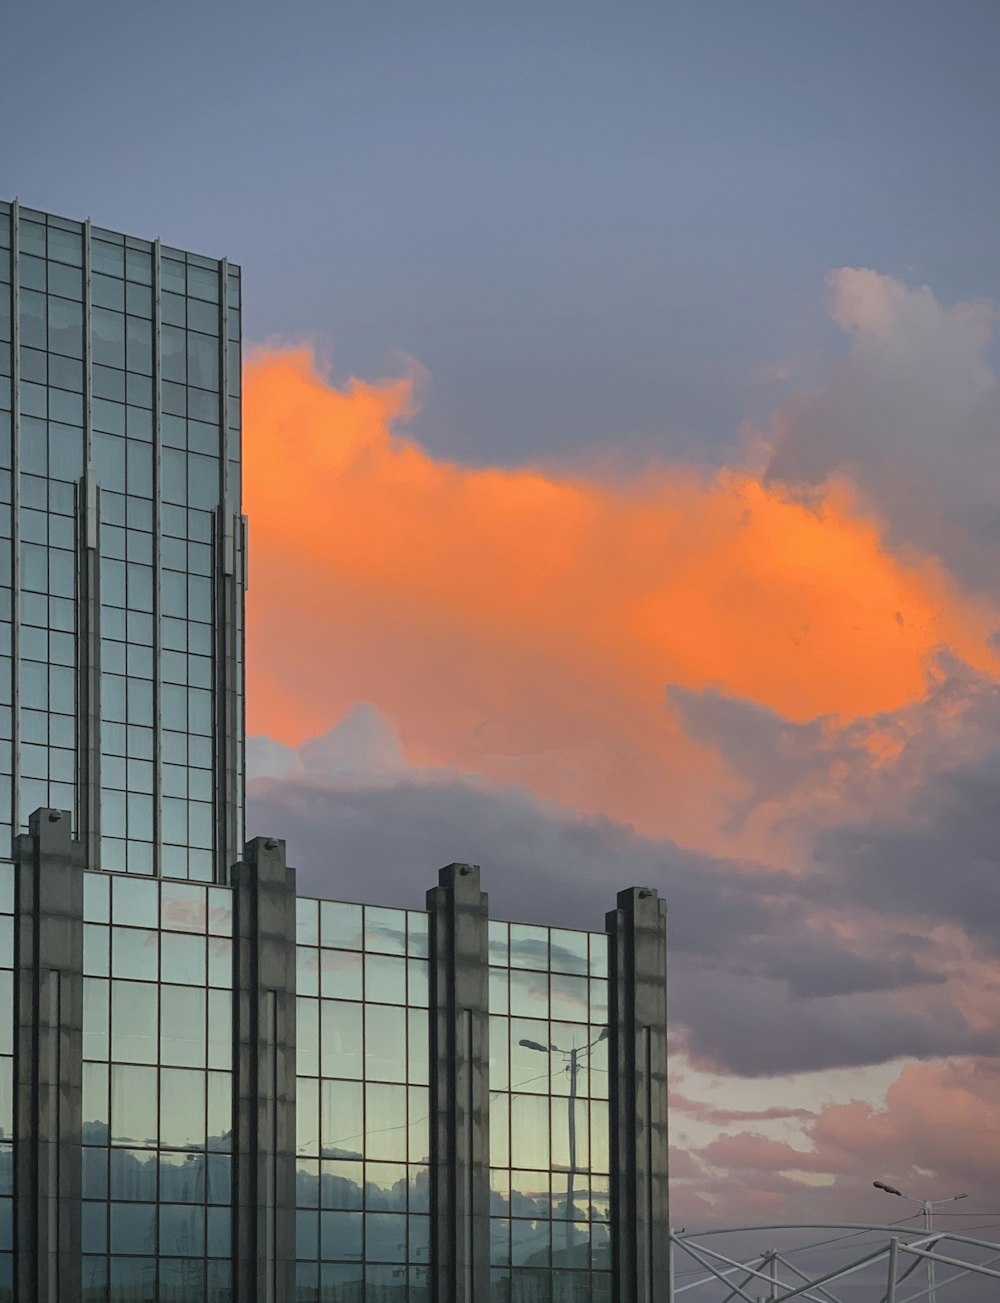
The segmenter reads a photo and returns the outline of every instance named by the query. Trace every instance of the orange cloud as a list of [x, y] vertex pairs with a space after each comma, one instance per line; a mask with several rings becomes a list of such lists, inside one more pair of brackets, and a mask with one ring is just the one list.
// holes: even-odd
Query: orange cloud
[[706, 844], [730, 782], [718, 755], [685, 739], [664, 706], [664, 685], [715, 686], [799, 721], [829, 712], [846, 719], [894, 709], [923, 696], [929, 654], [944, 643], [971, 665], [994, 672], [998, 661], [987, 643], [997, 612], [961, 594], [935, 559], [889, 553], [876, 522], [859, 514], [846, 483], [832, 480], [807, 506], [744, 470], [653, 466], [627, 483], [604, 482], [565, 470], [471, 468], [440, 460], [393, 431], [412, 409], [412, 387], [406, 380], [335, 388], [320, 375], [309, 350], [262, 351], [250, 362], [245, 379], [245, 501], [251, 524], [248, 678], [250, 729], [293, 744], [327, 729], [357, 700], [371, 700], [392, 719], [413, 764], [457, 766], [495, 780], [526, 783], [536, 794]]

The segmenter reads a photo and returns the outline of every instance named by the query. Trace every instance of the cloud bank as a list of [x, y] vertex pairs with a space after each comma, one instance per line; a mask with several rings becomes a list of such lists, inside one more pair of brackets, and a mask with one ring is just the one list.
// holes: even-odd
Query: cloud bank
[[[997, 879], [1000, 676], [997, 648], [997, 385], [985, 359], [993, 312], [981, 304], [940, 305], [931, 294], [860, 268], [833, 276], [833, 316], [847, 336], [846, 353], [823, 389], [798, 395], [721, 470], [653, 464], [630, 476], [547, 467], [483, 468], [438, 461], [402, 433], [415, 401], [413, 379], [336, 387], [306, 349], [260, 351], [246, 373], [246, 500], [252, 523], [248, 645], [251, 746], [250, 831], [285, 835], [305, 891], [419, 904], [439, 865], [458, 858], [482, 862], [495, 915], [599, 927], [617, 886], [640, 881], [658, 887], [670, 903], [672, 1036], [679, 1078], [744, 1083], [745, 1106], [713, 1106], [678, 1087], [675, 1118], [696, 1129], [678, 1161], [678, 1195], [691, 1218], [806, 1209], [824, 1216], [858, 1213], [856, 1169], [879, 1158], [885, 1175], [988, 1189], [970, 1137], [974, 1126], [1000, 1127], [989, 1086], [998, 1071]], [[856, 1100], [822, 1103], [823, 1072], [856, 1072]], [[802, 1099], [777, 1107], [769, 1098], [785, 1080], [801, 1082]], [[946, 1109], [949, 1144], [925, 1136], [934, 1108]], [[872, 1071], [898, 1063], [889, 1092], [872, 1094]]]

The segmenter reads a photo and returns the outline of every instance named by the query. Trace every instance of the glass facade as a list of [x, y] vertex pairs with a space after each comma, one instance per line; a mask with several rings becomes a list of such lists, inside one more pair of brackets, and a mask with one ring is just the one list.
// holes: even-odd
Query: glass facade
[[229, 889], [90, 872], [85, 876], [83, 1070], [83, 1299], [90, 1303], [135, 1303], [156, 1298], [161, 1303], [227, 1303], [231, 1298], [232, 1103], [232, 909]]
[[299, 898], [297, 902], [297, 1303], [429, 1303], [429, 1199], [428, 919], [426, 913]]
[[[431, 987], [452, 984], [448, 944], [433, 958], [430, 932], [445, 925], [442, 914], [285, 896], [262, 932], [259, 912], [275, 903], [246, 906], [244, 875], [231, 887], [103, 872], [82, 873], [82, 1033], [61, 1052], [82, 1064], [81, 1297], [87, 1303], [233, 1303], [235, 1227], [248, 1225], [233, 1174], [256, 1154], [278, 1155], [273, 1137], [259, 1150], [236, 1100], [274, 1116], [281, 1078], [296, 1082], [281, 1154], [288, 1297], [296, 1303], [431, 1303], [433, 1218], [451, 1216], [440, 1201], [451, 1145], [433, 1153], [431, 1085], [457, 1069], [462, 1053], [446, 1040], [431, 1062]], [[454, 1115], [455, 1135], [477, 1109], [489, 1108], [489, 1177], [457, 1174], [489, 1207], [488, 1296], [492, 1303], [612, 1303], [611, 1099], [623, 1097], [609, 1077], [609, 935], [503, 922], [488, 922], [489, 1057], [480, 1057]], [[0, 1303], [10, 1298], [17, 1186], [12, 1161], [13, 1114], [15, 865], [0, 863]], [[283, 946], [283, 989], [295, 1016], [295, 1047], [266, 1021], [251, 1021], [250, 1042], [286, 1048], [258, 1061], [240, 1029], [240, 1017], [255, 983], [234, 963], [237, 920], [245, 946]]]
[[608, 1038], [608, 937], [604, 934], [491, 921], [490, 926], [490, 975], [491, 1298], [496, 1303], [611, 1303]]
[[[242, 780], [227, 787], [218, 774], [242, 774], [242, 759], [222, 756], [222, 746], [242, 749], [242, 600], [225, 604], [223, 576], [243, 574], [243, 530], [232, 526], [240, 511], [240, 280], [238, 267], [24, 208], [0, 203], [0, 849], [39, 806], [71, 810], [77, 830], [94, 828], [90, 867], [209, 881], [223, 879], [233, 849], [220, 834], [224, 805], [242, 830]], [[237, 698], [227, 730], [219, 697], [222, 682]]]

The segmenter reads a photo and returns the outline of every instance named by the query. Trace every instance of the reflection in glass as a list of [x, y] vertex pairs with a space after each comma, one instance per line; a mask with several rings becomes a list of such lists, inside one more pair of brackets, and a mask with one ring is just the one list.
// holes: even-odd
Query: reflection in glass
[[361, 1209], [363, 1200], [363, 1165], [361, 1161], [339, 1160], [328, 1160], [324, 1159], [321, 1164], [321, 1203], [324, 1208], [343, 1209]]
[[232, 939], [221, 937], [209, 937], [208, 946], [208, 981], [211, 986], [229, 988], [232, 984]]
[[427, 1015], [423, 1009], [410, 1009], [407, 1014], [409, 1034], [407, 1053], [408, 1080], [415, 1084], [426, 1084], [429, 1079], [429, 1032]]
[[319, 1000], [300, 997], [296, 1000], [296, 1071], [299, 1076], [319, 1076]]
[[489, 1009], [492, 1014], [505, 1014], [509, 1011], [508, 978], [507, 970], [494, 967], [489, 969]]
[[206, 942], [204, 937], [179, 933], [164, 933], [161, 940], [163, 973], [164, 977], [172, 982], [190, 985], [204, 986], [206, 982]]
[[606, 1173], [610, 1170], [609, 1134], [610, 1124], [609, 1110], [606, 1101], [594, 1101], [591, 1110], [591, 1165], [594, 1171]]
[[319, 1214], [320, 1228], [320, 1256], [324, 1259], [359, 1261], [362, 1257], [362, 1215], [356, 1212], [325, 1210]]
[[[110, 1261], [110, 1297], [117, 1303], [144, 1303], [154, 1296], [157, 1263], [155, 1258], [135, 1257], [112, 1257]], [[155, 1205], [150, 1205], [150, 1219], [155, 1235]], [[135, 1243], [133, 1251], [139, 1251], [139, 1244]], [[123, 1239], [125, 1227], [123, 1223]]]
[[510, 968], [524, 968], [545, 971], [549, 968], [548, 951], [548, 929], [543, 927], [511, 923], [510, 928]]
[[319, 1216], [318, 1212], [299, 1209], [296, 1214], [296, 1257], [315, 1260], [318, 1256], [318, 1236]]
[[322, 993], [325, 998], [361, 1000], [362, 996], [363, 957], [359, 952], [331, 950], [320, 950], [320, 964], [322, 975]]
[[553, 972], [578, 974], [586, 976], [589, 972], [588, 951], [589, 933], [554, 928], [550, 930], [551, 968]]
[[209, 934], [232, 937], [232, 892], [229, 888], [218, 886], [209, 886], [207, 890], [207, 921]]
[[406, 961], [401, 958], [390, 957], [378, 954], [367, 954], [365, 958], [365, 1000], [394, 1004], [404, 1004], [406, 1000]]
[[210, 1150], [225, 1151], [232, 1148], [232, 1079], [230, 1074], [225, 1072], [209, 1072], [207, 1083], [208, 1088], [207, 1097], [208, 1110], [207, 1119], [207, 1143]]
[[406, 911], [382, 907], [366, 906], [365, 911], [365, 949], [386, 954], [406, 955]]
[[155, 1151], [114, 1148], [110, 1152], [110, 1198], [122, 1200], [155, 1200], [157, 1185], [157, 1165]]
[[601, 979], [591, 979], [590, 984], [590, 1019], [592, 1023], [606, 1024], [608, 1020], [608, 981]]
[[546, 1096], [524, 1095], [512, 1095], [511, 1100], [511, 1159], [513, 1166], [522, 1168], [549, 1167], [549, 1102]]
[[300, 897], [296, 901], [296, 941], [299, 946], [319, 946], [319, 902], [315, 899]]
[[532, 1093], [547, 1094], [549, 1087], [549, 1030], [547, 1022], [512, 1019], [510, 1023], [511, 1040], [510, 1045], [510, 1082], [512, 1090], [521, 1090]]
[[543, 1019], [549, 1016], [548, 974], [542, 972], [512, 969], [509, 975], [509, 991], [510, 1011], [513, 1016]]
[[360, 950], [362, 946], [362, 906], [329, 901], [322, 901], [320, 906], [321, 914], [320, 942], [323, 946], [349, 950]]
[[490, 920], [488, 926], [489, 961], [492, 965], [508, 966], [508, 927], [506, 923]]
[[360, 1079], [363, 1074], [362, 1041], [362, 1004], [323, 1000], [321, 1006], [322, 1076], [329, 1077]]
[[299, 996], [315, 996], [319, 994], [318, 965], [320, 952], [314, 949], [298, 946], [296, 954], [296, 989]]
[[112, 1253], [150, 1253], [156, 1250], [156, 1204], [112, 1202], [110, 1206], [110, 1249]]
[[[156, 981], [158, 977], [158, 935], [156, 931], [129, 927], [113, 927], [112, 932], [112, 973], [113, 977], [152, 981]], [[142, 884], [142, 879], [135, 879], [138, 883]]]
[[205, 1225], [204, 1209], [200, 1206], [181, 1204], [165, 1204], [160, 1207], [159, 1225], [160, 1237], [159, 1252], [166, 1256], [204, 1256]]
[[[157, 1075], [154, 1067], [114, 1065], [111, 1070], [111, 1144], [131, 1146], [155, 1146], [157, 1133], [156, 1111], [157, 1089]], [[92, 1070], [98, 1065], [84, 1065]]]
[[163, 879], [161, 883], [161, 907], [162, 927], [167, 930], [173, 930], [185, 932], [204, 933], [207, 925], [207, 895], [204, 887], [188, 883]]
[[112, 1058], [119, 1062], [155, 1063], [157, 1057], [158, 987], [150, 983], [113, 980], [111, 984]]
[[589, 1167], [589, 1130], [588, 1125], [589, 1109], [587, 1100], [564, 1098], [551, 1098], [551, 1162], [554, 1169], [569, 1169], [575, 1171], [586, 1171]]
[[[412, 1215], [408, 1218], [409, 1238], [409, 1258], [411, 1262], [417, 1262], [428, 1263], [430, 1258], [430, 1217], [423, 1215]], [[415, 1303], [412, 1292], [410, 1296], [411, 1303]]]
[[303, 1078], [297, 1081], [296, 1114], [297, 1154], [319, 1156], [319, 1093], [317, 1079]]
[[361, 1303], [364, 1277], [364, 1269], [362, 1265], [323, 1263], [320, 1268], [321, 1292], [320, 1298], [325, 1303]]
[[511, 1224], [511, 1261], [513, 1266], [548, 1267], [550, 1247], [549, 1242], [550, 1223], [546, 1222], [514, 1219]]
[[406, 1088], [402, 1086], [368, 1083], [365, 1088], [367, 1124], [364, 1149], [366, 1157], [375, 1160], [405, 1160], [407, 1156]]
[[359, 1158], [363, 1156], [364, 1117], [363, 1108], [363, 1088], [360, 1082], [323, 1080], [321, 1084], [322, 1094], [322, 1156], [332, 1158]]
[[429, 953], [429, 937], [428, 916], [424, 911], [407, 911], [408, 939], [408, 952], [411, 957], [426, 958]]
[[384, 1213], [370, 1213], [365, 1215], [365, 1253], [366, 1261], [397, 1262], [405, 1262], [407, 1254], [407, 1234], [406, 1217], [400, 1214]]
[[206, 1250], [208, 1255], [218, 1257], [228, 1257], [231, 1251], [232, 1235], [232, 1215], [230, 1207], [210, 1207], [206, 1210], [207, 1224], [207, 1239]]
[[110, 890], [111, 880], [109, 876], [103, 873], [85, 872], [84, 877], [84, 918], [86, 922], [106, 923], [110, 921]]
[[110, 927], [98, 924], [83, 924], [83, 973], [106, 977], [109, 971], [110, 961]]
[[401, 1082], [406, 1080], [406, 1010], [400, 1007], [371, 1005], [365, 1004], [365, 1074], [368, 1079]]
[[409, 1110], [407, 1156], [411, 1163], [427, 1164], [430, 1160], [429, 1088], [421, 1086], [409, 1086], [408, 1091]]
[[593, 978], [607, 978], [609, 974], [608, 969], [608, 937], [604, 934], [590, 933], [590, 973]]
[[[158, 1264], [160, 1291], [159, 1298], [165, 1300], [183, 1299], [185, 1303], [203, 1303], [205, 1298], [204, 1287], [204, 1262], [194, 1258], [175, 1257], [162, 1257]], [[163, 1246], [170, 1233], [169, 1218], [166, 1228], [164, 1224], [163, 1213], [168, 1210], [161, 1210], [161, 1253], [173, 1252]], [[201, 1210], [192, 1210], [200, 1214]]]
[[588, 1006], [589, 984], [587, 978], [554, 973], [551, 977], [551, 1018], [577, 1022], [588, 1022]]
[[[106, 1202], [83, 1201], [82, 1206], [82, 1248], [85, 1253], [107, 1253], [107, 1231], [108, 1211]], [[10, 1296], [0, 1291], [0, 1297], [8, 1300]], [[4, 1243], [2, 1247], [9, 1247]]]
[[320, 1165], [319, 1160], [306, 1158], [299, 1156], [296, 1161], [296, 1205], [301, 1208], [318, 1208], [320, 1204]]
[[108, 1195], [108, 1149], [84, 1146], [82, 1150], [82, 1194], [84, 1198], [106, 1199]]
[[158, 919], [159, 881], [140, 878], [131, 878], [125, 875], [116, 876], [113, 880], [113, 922], [117, 925], [123, 924], [145, 928], [157, 928]]
[[213, 1068], [230, 1069], [232, 1065], [232, 994], [228, 991], [214, 989], [208, 992], [208, 1066]]
[[501, 1095], [491, 1101], [490, 1120], [490, 1164], [495, 1167], [508, 1167], [510, 1160], [509, 1121], [508, 1111], [509, 1103], [507, 1095]]
[[509, 1087], [509, 1064], [508, 1045], [509, 1025], [506, 1018], [491, 1015], [489, 1021], [489, 1040], [490, 1050], [489, 1083], [492, 1091], [506, 1091]]
[[160, 1074], [160, 1144], [166, 1148], [203, 1148], [206, 1142], [205, 1119], [205, 1072], [193, 1069], [163, 1068]]
[[546, 1171], [521, 1171], [515, 1170], [511, 1172], [510, 1211], [514, 1217], [538, 1219], [546, 1216], [550, 1201], [550, 1174]]
[[110, 1024], [109, 1001], [109, 983], [106, 979], [88, 977], [83, 980], [84, 996], [83, 1029], [83, 1054], [85, 1059], [97, 1059], [106, 1060], [109, 1056], [109, 1038]]
[[366, 1165], [365, 1176], [365, 1207], [371, 1210], [404, 1212], [406, 1208], [407, 1188], [407, 1169], [405, 1164], [395, 1164], [370, 1162]]
[[82, 1074], [82, 1138], [84, 1144], [107, 1144], [109, 1135], [108, 1068], [106, 1064], [84, 1062]]
[[206, 1177], [205, 1154], [200, 1152], [159, 1152], [160, 1201], [185, 1203], [204, 1202]]

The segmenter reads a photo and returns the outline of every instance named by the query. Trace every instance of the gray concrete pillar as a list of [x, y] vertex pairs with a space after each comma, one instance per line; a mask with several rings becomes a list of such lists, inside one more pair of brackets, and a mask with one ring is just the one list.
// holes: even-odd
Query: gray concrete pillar
[[244, 861], [233, 868], [234, 914], [234, 1206], [233, 1211], [234, 1303], [286, 1303], [294, 1297], [295, 1247], [296, 923], [294, 870], [286, 868], [284, 840], [257, 838], [246, 844]]
[[480, 889], [479, 866], [452, 864], [439, 871], [439, 886], [428, 892], [431, 979], [430, 1042], [431, 1182], [431, 1276], [433, 1303], [485, 1303], [489, 1296], [489, 1073], [488, 1006], [488, 899]]
[[29, 832], [15, 838], [16, 888], [14, 1025], [15, 1122], [14, 1187], [15, 1303], [61, 1303], [81, 1297], [81, 1178], [83, 966], [83, 846], [72, 838], [70, 813], [42, 808], [29, 817]]
[[618, 893], [618, 907], [607, 915], [610, 962], [610, 1005], [609, 1016], [610, 1062], [612, 1237], [612, 1296], [617, 1303], [668, 1303], [668, 1140], [667, 1115], [666, 972], [666, 905], [651, 888], [633, 888]]

